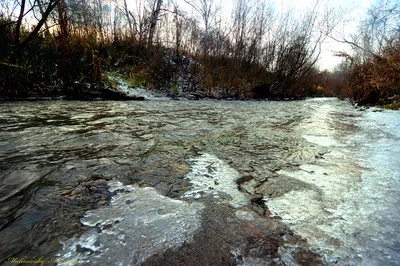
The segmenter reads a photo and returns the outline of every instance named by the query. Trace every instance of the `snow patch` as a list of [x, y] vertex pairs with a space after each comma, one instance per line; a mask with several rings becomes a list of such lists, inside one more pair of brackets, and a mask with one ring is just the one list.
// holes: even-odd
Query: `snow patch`
[[116, 88], [122, 92], [130, 96], [143, 97], [147, 100], [158, 100], [161, 98], [154, 93], [150, 91], [140, 87], [131, 87], [128, 82], [127, 82], [122, 78], [118, 76], [108, 75], [108, 79], [116, 83], [117, 84]]

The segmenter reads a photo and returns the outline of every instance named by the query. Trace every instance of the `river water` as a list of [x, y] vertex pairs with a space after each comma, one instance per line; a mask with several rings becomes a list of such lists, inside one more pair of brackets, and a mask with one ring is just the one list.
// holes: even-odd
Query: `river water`
[[345, 101], [324, 98], [290, 102], [238, 101], [65, 102], [61, 101], [0, 103], [0, 263], [11, 264], [43, 261], [47, 264], [70, 265], [312, 265], [399, 265], [400, 256], [400, 113], [396, 111], [364, 110], [355, 108]]

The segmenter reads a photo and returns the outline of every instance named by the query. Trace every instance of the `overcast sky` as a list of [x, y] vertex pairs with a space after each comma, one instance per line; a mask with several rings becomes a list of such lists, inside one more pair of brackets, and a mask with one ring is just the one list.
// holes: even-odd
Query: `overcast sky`
[[[372, 5], [373, 0], [337, 0], [332, 2], [331, 4], [339, 8], [344, 8], [347, 12], [346, 20], [335, 29], [341, 34], [346, 35], [357, 33], [358, 23], [362, 20], [366, 13], [368, 8]], [[346, 44], [340, 43], [328, 38], [323, 44], [322, 49], [322, 53], [321, 58], [319, 64], [321, 70], [326, 69], [332, 69], [341, 62], [342, 59], [334, 56], [333, 53], [335, 51], [350, 51], [350, 46]], [[310, 0], [298, 0], [298, 2], [305, 2]]]

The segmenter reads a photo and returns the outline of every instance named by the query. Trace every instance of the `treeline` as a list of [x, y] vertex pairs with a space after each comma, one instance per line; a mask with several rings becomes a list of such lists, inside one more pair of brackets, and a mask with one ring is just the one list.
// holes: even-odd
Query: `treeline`
[[324, 86], [327, 95], [346, 97], [361, 105], [381, 105], [395, 109], [400, 109], [400, 5], [387, 0], [381, 0], [370, 7], [368, 11], [367, 16], [360, 24], [357, 34], [347, 38], [343, 37], [339, 41], [349, 44], [353, 48], [351, 53], [338, 52], [337, 55], [343, 57], [343, 63], [331, 73], [321, 73]]
[[167, 92], [172, 95], [190, 92], [213, 97], [254, 98], [298, 98], [322, 95], [348, 97], [361, 104], [384, 103], [398, 95], [399, 83], [399, 11], [398, 6], [383, 2], [371, 8], [368, 19], [362, 22], [359, 35], [350, 40], [343, 38], [339, 40], [351, 44], [354, 53], [338, 54], [344, 58], [343, 64], [332, 73], [319, 71], [315, 66], [321, 52], [321, 44], [331, 33], [342, 17], [319, 1], [302, 9], [276, 8], [274, 1], [233, 0], [232, 12], [227, 11], [220, 0], [93, 0], [86, 1], [70, 0], [0, 0], [0, 92], [3, 97], [16, 98], [68, 95], [77, 97], [113, 86], [113, 82], [108, 77], [109, 73], [116, 72], [129, 78], [131, 85]]
[[34, 95], [52, 95], [71, 94], [88, 89], [96, 89], [110, 85], [104, 72], [117, 70], [132, 78], [134, 83], [153, 89], [175, 92], [180, 91], [201, 91], [207, 94], [222, 97], [250, 98], [255, 97], [298, 98], [318, 92], [317, 87], [310, 75], [317, 72], [314, 67], [319, 55], [321, 43], [332, 26], [332, 13], [321, 11], [322, 5], [316, 4], [303, 13], [295, 10], [276, 11], [272, 2], [235, 0], [232, 16], [225, 18], [229, 12], [222, 12], [221, 2], [216, 0], [185, 0], [186, 7], [175, 1], [151, 0], [92, 0], [88, 1], [68, 0], [2, 0], [0, 18], [0, 89], [3, 94], [15, 97], [26, 97]]

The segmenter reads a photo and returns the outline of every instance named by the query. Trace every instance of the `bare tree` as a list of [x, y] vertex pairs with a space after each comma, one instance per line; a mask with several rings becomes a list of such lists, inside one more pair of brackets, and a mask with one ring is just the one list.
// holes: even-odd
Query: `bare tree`
[[350, 73], [347, 78], [349, 82], [346, 95], [360, 104], [372, 104], [389, 102], [393, 99], [399, 98], [399, 92], [398, 88], [400, 72], [400, 65], [399, 61], [400, 49], [400, 6], [387, 0], [381, 0], [369, 8], [366, 18], [360, 24], [359, 33], [343, 39], [339, 40], [352, 46], [352, 53], [338, 53], [339, 56], [343, 56], [350, 63], [349, 70]]
[[271, 74], [268, 79], [274, 82], [273, 86], [269, 88], [272, 94], [278, 95], [281, 97], [285, 97], [289, 95], [300, 94], [302, 89], [299, 81], [306, 76], [308, 72], [312, 70], [321, 53], [321, 44], [327, 37], [326, 33], [331, 31], [337, 23], [337, 20], [331, 17], [332, 13], [326, 10], [321, 10], [321, 4], [317, 1], [314, 6], [301, 16], [296, 15], [293, 10], [289, 10], [285, 13], [281, 13], [281, 16], [277, 22], [273, 34], [273, 38], [267, 41], [265, 51], [265, 55], [267, 59], [266, 66]]
[[356, 34], [346, 34], [337, 30], [336, 29], [328, 34], [330, 38], [336, 41], [350, 45], [353, 50], [353, 54], [348, 54], [347, 52], [341, 51], [337, 52], [338, 56], [352, 57], [352, 61], [355, 62], [361, 63], [370, 57], [378, 56], [379, 52], [384, 48], [388, 40], [398, 37], [400, 32], [400, 5], [388, 0], [380, 0], [371, 6], [368, 11], [364, 20], [360, 21]]
[[396, 38], [400, 37], [400, 8], [399, 4], [391, 4], [391, 1], [387, 0], [380, 0], [377, 4], [373, 6], [368, 10], [368, 14], [366, 19], [362, 22], [360, 28], [359, 45], [364, 52], [364, 56], [368, 56], [369, 53], [376, 55], [382, 51], [387, 45], [390, 40]]
[[173, 21], [175, 26], [173, 32], [174, 30], [174, 44], [176, 53], [179, 54], [180, 51], [183, 32], [184, 19], [182, 14], [181, 13], [180, 8], [177, 1], [171, 1], [173, 10], [172, 9]]
[[50, 0], [45, 3], [41, 4], [45, 6], [42, 16], [39, 18], [38, 22], [33, 29], [28, 35], [25, 39], [21, 39], [21, 31], [22, 21], [26, 15], [38, 5], [37, 1], [34, 1], [26, 12], [27, 4], [25, 0], [21, 0], [20, 5], [20, 10], [18, 18], [16, 23], [14, 37], [14, 53], [11, 55], [10, 60], [12, 62], [16, 62], [21, 55], [22, 50], [31, 42], [38, 33], [47, 20], [50, 14], [54, 9], [57, 5], [56, 0]]
[[3, 18], [14, 19], [16, 10], [17, 10], [20, 5], [19, 1], [15, 0], [0, 0], [0, 14]]
[[271, 31], [271, 26], [273, 23], [273, 10], [272, 5], [268, 5], [264, 2], [256, 2], [255, 7], [253, 18], [251, 22], [251, 27], [249, 30], [249, 43], [247, 60], [253, 63], [257, 64], [261, 64], [262, 60], [263, 50], [265, 50], [264, 46], [263, 48], [265, 35]]
[[208, 45], [210, 29], [212, 21], [213, 21], [220, 10], [220, 2], [216, 2], [219, 0], [183, 0], [188, 4], [199, 14], [202, 19], [205, 28], [205, 32], [203, 42], [203, 53], [206, 54], [208, 49]]
[[129, 28], [129, 32], [132, 38], [133, 34], [133, 28], [129, 12], [127, 2], [127, 0], [124, 0], [124, 7], [125, 13]]
[[134, 13], [130, 11], [129, 12], [133, 21], [134, 28], [136, 33], [138, 36], [139, 43], [142, 43], [145, 39], [146, 41], [146, 36], [148, 29], [148, 22], [149, 18], [148, 11], [146, 8], [146, 4], [145, 0], [136, 0], [135, 3], [135, 12]]
[[252, 12], [251, 7], [253, 3], [246, 0], [235, 0], [235, 6], [233, 14], [234, 14], [233, 21], [234, 19], [234, 39], [236, 48], [235, 49], [235, 57], [241, 60], [243, 59], [246, 52], [248, 25], [251, 19]]
[[151, 13], [149, 29], [148, 43], [150, 46], [153, 42], [153, 39], [156, 26], [159, 19], [159, 17], [163, 0], [150, 0], [149, 5], [150, 3], [151, 9]]

